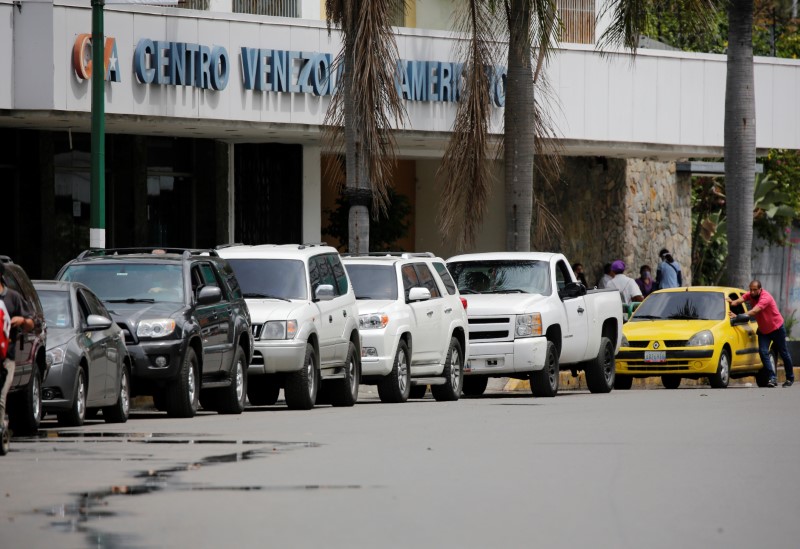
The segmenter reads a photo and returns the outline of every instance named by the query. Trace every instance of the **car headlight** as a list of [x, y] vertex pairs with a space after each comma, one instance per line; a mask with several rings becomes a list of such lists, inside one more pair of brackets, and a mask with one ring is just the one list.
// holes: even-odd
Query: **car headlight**
[[687, 342], [687, 346], [705, 346], [714, 345], [714, 337], [711, 331], [704, 330], [692, 336]]
[[46, 352], [46, 362], [50, 367], [62, 364], [64, 360], [65, 356], [65, 347], [55, 347]]
[[293, 339], [297, 333], [297, 327], [298, 325], [296, 320], [289, 320], [285, 321], [270, 321], [265, 323], [261, 332], [260, 339], [265, 340], [272, 340]]
[[623, 347], [630, 347], [629, 342], [626, 336], [624, 335], [622, 336], [621, 345]]
[[516, 315], [516, 322], [515, 333], [516, 337], [521, 337], [542, 336], [542, 328], [541, 313], [531, 313], [531, 314]]
[[389, 321], [388, 315], [374, 314], [364, 314], [359, 316], [359, 329], [380, 329], [385, 328]]
[[160, 338], [168, 336], [175, 331], [176, 324], [174, 320], [170, 319], [149, 319], [140, 321], [137, 327], [137, 337], [148, 338]]

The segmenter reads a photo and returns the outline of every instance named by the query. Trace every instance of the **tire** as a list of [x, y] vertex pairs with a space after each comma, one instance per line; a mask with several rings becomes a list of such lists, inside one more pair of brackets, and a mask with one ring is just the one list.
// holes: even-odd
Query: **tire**
[[315, 404], [320, 383], [320, 375], [316, 363], [315, 351], [313, 345], [307, 343], [304, 361], [301, 370], [292, 373], [287, 376], [284, 390], [284, 394], [287, 406], [291, 409], [300, 410], [307, 410], [313, 408]]
[[250, 404], [256, 406], [273, 405], [277, 402], [281, 388], [275, 376], [265, 375], [257, 375], [252, 377], [248, 376], [247, 385], [247, 394]]
[[66, 427], [75, 427], [83, 425], [85, 419], [87, 390], [83, 368], [78, 367], [75, 378], [74, 393], [73, 403], [69, 410], [57, 413], [58, 425]]
[[[4, 456], [9, 452], [10, 446], [10, 434], [9, 429], [5, 427], [5, 425], [0, 424], [0, 452], [0, 456]], [[0, 423], [4, 420], [0, 417]]]
[[165, 404], [168, 417], [193, 417], [197, 412], [199, 405], [200, 382], [197, 356], [193, 348], [189, 347], [176, 379], [171, 381], [166, 387]]
[[219, 392], [218, 401], [218, 412], [221, 414], [240, 414], [244, 411], [247, 394], [247, 369], [248, 365], [245, 361], [245, 354], [242, 348], [237, 346], [231, 371], [231, 382], [230, 386], [216, 390]]
[[406, 341], [400, 340], [394, 360], [393, 367], [390, 373], [382, 378], [378, 384], [378, 393], [381, 401], [387, 403], [399, 403], [406, 402], [409, 397], [411, 387], [410, 382], [410, 355]]
[[442, 385], [432, 385], [431, 390], [432, 394], [436, 401], [457, 401], [462, 391], [464, 377], [463, 373], [464, 359], [462, 348], [458, 339], [452, 336], [447, 353], [447, 357], [442, 375], [445, 379], [446, 383]]
[[463, 395], [470, 397], [477, 397], [483, 395], [488, 385], [488, 376], [482, 376], [474, 375], [464, 377], [463, 384]]
[[633, 381], [633, 377], [629, 375], [619, 374], [615, 374], [614, 385], [615, 390], [630, 390], [632, 386]]
[[711, 387], [717, 389], [723, 389], [728, 387], [730, 379], [730, 358], [729, 351], [723, 349], [720, 356], [718, 366], [716, 373], [708, 378]]
[[330, 385], [330, 402], [335, 407], [348, 407], [353, 406], [357, 402], [360, 380], [360, 358], [355, 345], [351, 341], [349, 345], [344, 369], [345, 373], [344, 379], [328, 382]]
[[427, 391], [428, 385], [415, 385], [410, 387], [409, 398], [412, 399], [423, 399]]
[[606, 337], [601, 337], [599, 350], [596, 358], [587, 362], [584, 369], [587, 386], [591, 393], [608, 393], [614, 388], [615, 372], [615, 366], [614, 349], [611, 340]]
[[102, 408], [103, 413], [103, 417], [106, 423], [124, 423], [128, 421], [130, 410], [130, 376], [127, 364], [123, 365], [120, 374], [119, 386], [117, 391], [118, 397], [117, 402], [113, 405]]
[[681, 381], [681, 377], [676, 375], [662, 375], [661, 379], [663, 386], [667, 389], [677, 389], [680, 385]]
[[10, 414], [11, 430], [20, 435], [31, 435], [37, 432], [41, 419], [42, 404], [41, 397], [41, 373], [35, 364], [28, 385], [21, 394], [16, 395], [13, 414]]
[[534, 396], [551, 398], [556, 396], [559, 386], [559, 367], [558, 354], [554, 343], [548, 340], [547, 344], [545, 358], [545, 365], [541, 370], [535, 371], [531, 374], [531, 391]]

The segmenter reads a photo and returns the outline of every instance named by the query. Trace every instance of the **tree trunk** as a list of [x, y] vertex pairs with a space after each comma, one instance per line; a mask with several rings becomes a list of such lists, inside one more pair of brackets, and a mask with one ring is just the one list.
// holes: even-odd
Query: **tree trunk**
[[753, 0], [732, 0], [729, 4], [729, 27], [725, 108], [724, 142], [727, 223], [728, 239], [728, 282], [735, 287], [747, 287], [751, 279], [751, 260], [753, 229], [754, 185], [754, 171], [756, 156], [756, 132], [752, 33], [754, 4]]
[[348, 252], [353, 253], [369, 253], [369, 211], [366, 205], [357, 202], [364, 197], [364, 193], [357, 193], [352, 191], [370, 188], [366, 154], [357, 124], [354, 122], [353, 111], [352, 67], [355, 67], [352, 43], [346, 53], [347, 62], [344, 73], [345, 86], [343, 90], [344, 98], [346, 162], [346, 187], [350, 201], [348, 233]]
[[511, 0], [509, 28], [510, 34], [507, 69], [506, 96], [504, 119], [505, 200], [506, 206], [506, 249], [510, 251], [530, 251], [533, 208], [534, 142], [534, 89], [531, 56], [531, 9], [529, 0]]

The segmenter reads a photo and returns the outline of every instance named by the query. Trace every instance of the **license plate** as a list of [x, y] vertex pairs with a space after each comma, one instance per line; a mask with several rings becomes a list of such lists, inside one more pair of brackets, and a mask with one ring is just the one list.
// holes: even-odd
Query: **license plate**
[[666, 362], [666, 351], [645, 351], [644, 356], [644, 361], [648, 363], [661, 363]]

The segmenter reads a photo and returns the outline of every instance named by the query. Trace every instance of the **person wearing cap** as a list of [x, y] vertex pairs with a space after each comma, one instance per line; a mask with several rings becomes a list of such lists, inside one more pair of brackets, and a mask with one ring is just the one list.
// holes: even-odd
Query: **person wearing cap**
[[656, 282], [658, 289], [663, 289], [681, 287], [683, 283], [682, 277], [681, 266], [673, 257], [667, 249], [662, 249], [659, 253], [660, 262], [657, 268]]
[[2, 366], [5, 370], [5, 377], [0, 388], [0, 421], [5, 421], [6, 399], [13, 379], [15, 368], [15, 359], [16, 341], [19, 331], [28, 332], [34, 328], [33, 316], [26, 302], [19, 293], [5, 285], [5, 265], [0, 261], [0, 296], [10, 316], [11, 329], [9, 338], [10, 342], [7, 354]]
[[626, 266], [622, 260], [615, 260], [611, 265], [611, 273], [612, 277], [607, 284], [605, 288], [612, 288], [617, 289], [620, 293], [624, 304], [629, 305], [634, 301], [639, 302], [643, 300], [642, 293], [637, 284], [633, 279], [624, 274]]

